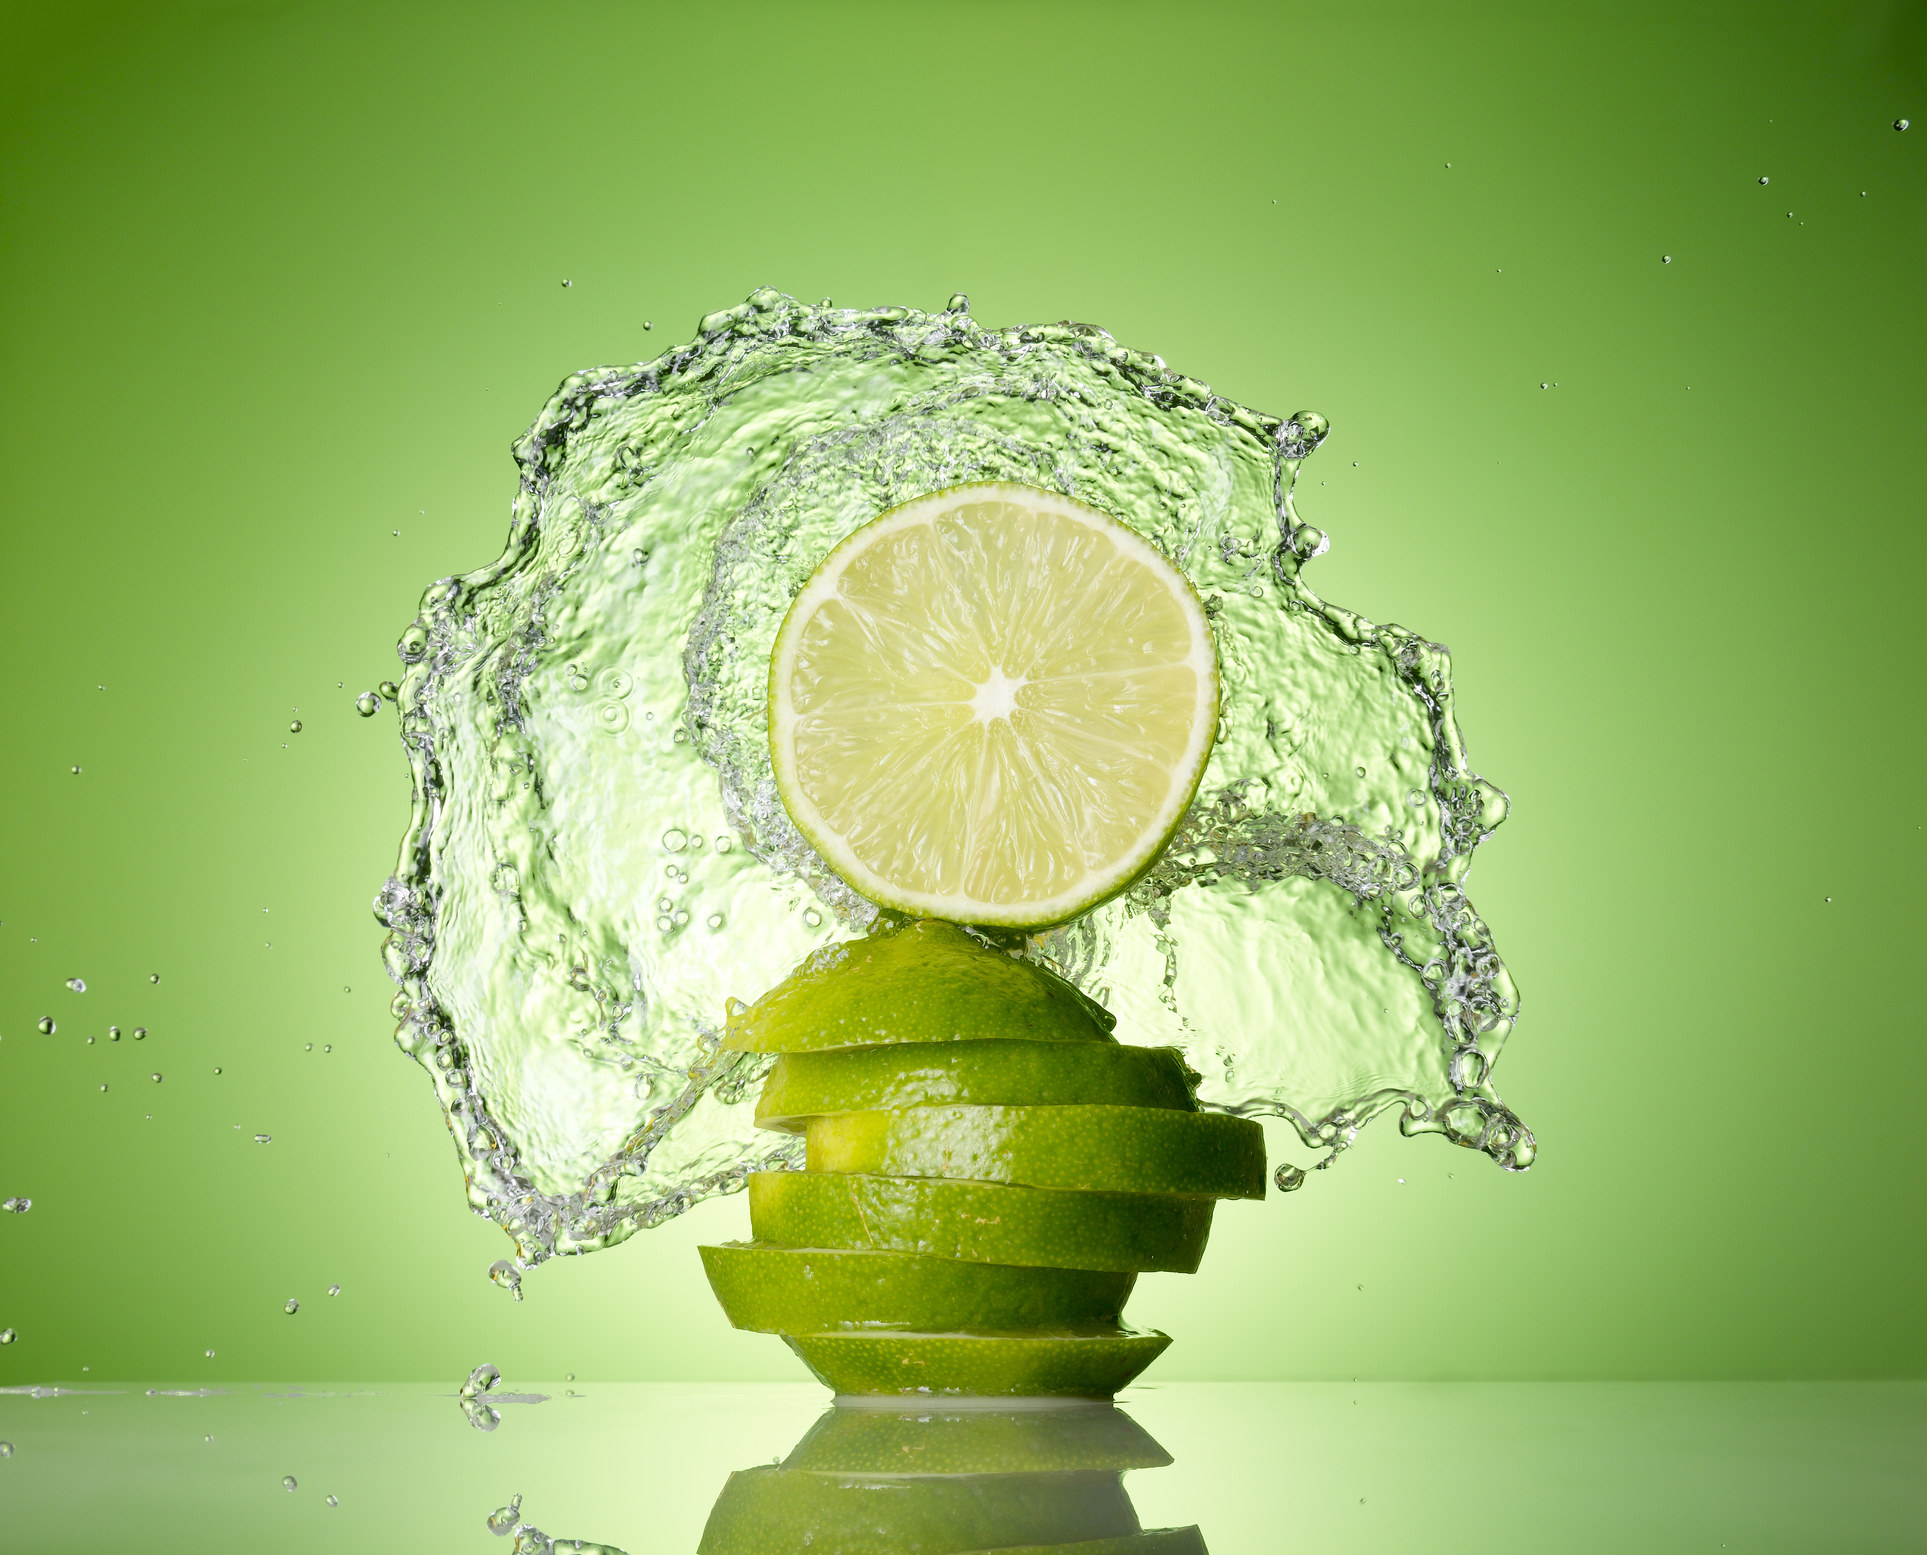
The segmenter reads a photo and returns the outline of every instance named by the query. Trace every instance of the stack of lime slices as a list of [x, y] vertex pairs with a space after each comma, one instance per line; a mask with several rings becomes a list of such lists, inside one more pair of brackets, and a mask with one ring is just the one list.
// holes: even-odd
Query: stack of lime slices
[[779, 1333], [838, 1394], [1111, 1395], [1170, 1343], [1119, 1321], [1137, 1271], [1196, 1269], [1217, 1198], [1264, 1196], [1263, 1134], [1255, 1122], [1199, 1112], [1177, 1051], [1117, 1045], [1109, 1015], [1068, 983], [960, 928], [1029, 929], [1064, 920], [1120, 891], [1155, 861], [1195, 794], [1216, 728], [1216, 662], [1203, 609], [1175, 567], [1131, 529], [1059, 495], [994, 484], [952, 489], [885, 513], [838, 545], [797, 597], [777, 641], [771, 672], [771, 745], [780, 792], [798, 826], [851, 887], [909, 920], [817, 954], [755, 1005], [732, 1015], [725, 1046], [778, 1056], [758, 1106], [758, 1124], [807, 1135], [807, 1170], [750, 1179], [753, 1242], [702, 1249], [712, 1286], [736, 1326]]

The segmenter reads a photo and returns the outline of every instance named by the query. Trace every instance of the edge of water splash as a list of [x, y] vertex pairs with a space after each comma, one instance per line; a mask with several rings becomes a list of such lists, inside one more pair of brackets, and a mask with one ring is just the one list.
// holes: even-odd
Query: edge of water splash
[[[764, 286], [740, 304], [704, 316], [694, 339], [633, 367], [600, 366], [568, 375], [512, 450], [520, 474], [506, 546], [492, 563], [430, 584], [396, 650], [406, 669], [400, 692], [401, 735], [412, 773], [412, 807], [395, 870], [374, 903], [395, 995], [396, 1043], [428, 1072], [462, 1152], [469, 1204], [514, 1237], [519, 1268], [608, 1246], [674, 1217], [705, 1197], [741, 1191], [750, 1172], [800, 1168], [801, 1141], [790, 1140], [643, 1204], [614, 1203], [616, 1181], [637, 1174], [672, 1126], [712, 1088], [746, 1089], [768, 1064], [718, 1050], [712, 1034], [680, 1094], [656, 1110], [572, 1194], [541, 1194], [521, 1170], [512, 1146], [472, 1082], [463, 1042], [428, 986], [439, 906], [429, 865], [446, 792], [426, 703], [462, 639], [462, 601], [533, 559], [549, 487], [573, 436], [616, 403], [707, 380], [718, 395], [756, 380], [741, 358], [748, 344], [791, 336], [870, 337], [879, 356], [963, 340], [1018, 356], [1027, 345], [1073, 350], [1112, 371], [1155, 405], [1181, 405], [1263, 437], [1273, 445], [1277, 582], [1349, 642], [1383, 652], [1429, 712], [1436, 746], [1428, 783], [1440, 809], [1444, 850], [1423, 870], [1400, 847], [1340, 822], [1269, 817], [1256, 829], [1235, 788], [1200, 795], [1162, 862], [1125, 894], [1126, 910], [1164, 928], [1170, 894], [1185, 885], [1228, 877], [1259, 883], [1293, 874], [1332, 881], [1378, 912], [1380, 938], [1425, 984], [1447, 1042], [1455, 1101], [1437, 1111], [1412, 1091], [1386, 1089], [1315, 1119], [1277, 1102], [1224, 1110], [1282, 1116], [1328, 1168], [1372, 1118], [1397, 1109], [1402, 1134], [1437, 1133], [1519, 1172], [1536, 1158], [1535, 1136], [1489, 1086], [1488, 1075], [1519, 1013], [1518, 992], [1460, 884], [1475, 850], [1505, 819], [1508, 797], [1470, 768], [1454, 714], [1448, 650], [1398, 626], [1381, 625], [1323, 600], [1301, 581], [1302, 565], [1328, 548], [1324, 532], [1298, 520], [1291, 498], [1299, 469], [1329, 430], [1315, 414], [1276, 418], [1214, 395], [1208, 384], [1169, 369], [1160, 356], [1120, 346], [1104, 329], [1070, 321], [990, 330], [977, 327], [961, 293], [935, 315], [906, 307], [847, 309], [804, 304]], [[541, 611], [554, 586], [537, 597], [513, 663], [501, 679], [504, 718], [517, 718], [516, 694], [542, 646]], [[1089, 951], [1074, 923], [1031, 939], [1026, 952], [1076, 979]], [[1447, 954], [1420, 963], [1407, 954], [1385, 908], [1394, 901], [1433, 925]], [[809, 882], [853, 928], [875, 912], [833, 879]]]

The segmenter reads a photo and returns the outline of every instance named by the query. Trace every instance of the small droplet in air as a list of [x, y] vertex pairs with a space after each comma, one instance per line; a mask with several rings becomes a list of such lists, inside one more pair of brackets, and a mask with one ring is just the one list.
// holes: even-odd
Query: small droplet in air
[[282, 1483], [285, 1490], [292, 1493], [298, 1489], [298, 1483], [295, 1477], [291, 1475], [283, 1476]]
[[566, 289], [572, 287], [572, 279], [564, 278], [561, 282], [562, 287]]
[[574, 1372], [565, 1373], [565, 1382], [572, 1382], [576, 1380]]
[[339, 1504], [338, 1499], [335, 1495], [331, 1494], [325, 1498], [325, 1504], [330, 1507], [337, 1507]]
[[813, 928], [819, 927], [822, 921], [821, 916], [813, 907], [804, 911], [802, 915], [804, 924], [808, 927]]
[[330, 1297], [336, 1296], [340, 1293], [341, 1287], [338, 1282], [330, 1285], [326, 1293]]
[[498, 1537], [506, 1536], [520, 1521], [521, 1494], [517, 1494], [508, 1505], [499, 1508], [488, 1517], [487, 1524], [490, 1531]]
[[121, 1029], [117, 1026], [110, 1026], [108, 1032], [108, 1037], [110, 1041], [119, 1041], [121, 1037]]
[[219, 1066], [214, 1066], [212, 1073], [217, 1076], [222, 1073], [222, 1068]]
[[688, 837], [681, 829], [672, 827], [664, 832], [662, 839], [662, 847], [671, 852], [681, 852], [687, 845]]
[[1281, 1163], [1274, 1173], [1274, 1183], [1280, 1192], [1292, 1192], [1302, 1187], [1306, 1179], [1305, 1169], [1289, 1163]]
[[215, 1357], [215, 1352], [212, 1348], [204, 1350], [205, 1357], [210, 1359]]
[[83, 979], [75, 977], [67, 980], [65, 986], [75, 993], [85, 993], [86, 985]]
[[359, 715], [365, 718], [373, 716], [379, 709], [381, 705], [380, 699], [375, 693], [364, 691], [355, 700], [355, 708]]
[[1767, 186], [1770, 182], [1770, 178], [1767, 176], [1762, 176], [1758, 179], [1758, 183], [1762, 186]]
[[284, 1306], [284, 1312], [289, 1315], [293, 1315], [298, 1312], [300, 1304], [298, 1298], [289, 1298]]
[[303, 725], [300, 720], [296, 719], [291, 721], [288, 727], [290, 733], [297, 733], [302, 732]]
[[521, 1281], [521, 1273], [513, 1262], [503, 1258], [491, 1264], [488, 1270], [488, 1278], [499, 1287], [510, 1291], [516, 1301], [522, 1300]]
[[485, 1363], [474, 1368], [461, 1386], [460, 1395], [466, 1399], [472, 1399], [492, 1389], [500, 1380], [501, 1375], [498, 1368], [492, 1364]]
[[9, 1345], [15, 1342], [17, 1338], [16, 1330], [11, 1327], [0, 1329], [0, 1345]]
[[[254, 1142], [258, 1144], [265, 1145], [272, 1142], [272, 1135], [265, 1133], [255, 1133], [253, 1137]], [[289, 1310], [294, 1310], [293, 1305], [291, 1304]]]
[[643, 327], [645, 331], [653, 331], [653, 321], [645, 320], [642, 327]]
[[1662, 255], [1662, 264], [1668, 264], [1672, 263], [1672, 255]]
[[150, 1080], [155, 1083], [161, 1083], [163, 1078], [162, 1074], [158, 1072], [150, 1073]]
[[324, 1044], [322, 1050], [324, 1054], [332, 1054], [332, 1044]]
[[160, 973], [156, 972], [150, 974], [150, 984], [158, 984], [160, 980]]
[[314, 1047], [313, 1042], [304, 1043], [304, 1051], [312, 1052]]
[[15, 1449], [12, 1442], [0, 1441], [0, 1459], [10, 1458], [13, 1454]]
[[144, 1040], [147, 1035], [147, 1028], [142, 1026], [138, 1026], [134, 1029], [132, 1034], [135, 1040]]
[[82, 771], [82, 767], [76, 764], [72, 766], [70, 770], [73, 775], [81, 775]]
[[50, 1035], [55, 1033], [57, 1026], [53, 1016], [41, 1017], [37, 1024], [37, 1028], [41, 1033]]
[[383, 698], [392, 701], [398, 699], [399, 686], [391, 680], [385, 680], [377, 684], [377, 690]]
[[1894, 129], [1898, 132], [1905, 132], [1910, 126], [1910, 121], [1905, 118], [1897, 118], [1893, 123]]
[[99, 1087], [99, 1092], [106, 1093], [109, 1089], [108, 1083], [102, 1083]]
[[0, 1202], [0, 1210], [13, 1213], [25, 1213], [30, 1210], [32, 1203], [31, 1198], [21, 1197], [12, 1197]]

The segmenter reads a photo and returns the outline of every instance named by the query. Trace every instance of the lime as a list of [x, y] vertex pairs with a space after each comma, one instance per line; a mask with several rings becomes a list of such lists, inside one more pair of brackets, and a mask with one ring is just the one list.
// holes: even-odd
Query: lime
[[994, 1551], [959, 1552], [959, 1555], [1209, 1555], [1198, 1526], [1149, 1530], [1107, 1538], [1068, 1543], [998, 1546]]
[[995, 1036], [1107, 1043], [1114, 1018], [1069, 983], [1040, 966], [993, 949], [953, 924], [927, 920], [822, 948], [753, 1005], [732, 1014], [723, 1046], [757, 1052], [810, 1051], [876, 1044], [946, 1042]]
[[1259, 1123], [1226, 1115], [1112, 1106], [942, 1106], [826, 1115], [810, 1120], [807, 1135], [808, 1171], [870, 1173], [893, 1176], [960, 1178], [1040, 1187], [1263, 1198], [1265, 1193], [1264, 1140]]
[[765, 1172], [749, 1176], [751, 1230], [759, 1240], [796, 1246], [872, 1248], [1002, 1264], [1129, 1271], [1196, 1272], [1211, 1228], [1212, 1198], [1141, 1192], [1082, 1192], [978, 1182], [849, 1173]]
[[697, 1550], [704, 1555], [902, 1555], [915, 1551], [927, 1555], [1019, 1545], [1050, 1546], [1118, 1536], [1138, 1530], [1138, 1520], [1116, 1472], [1083, 1471], [914, 1477], [833, 1475], [768, 1466], [733, 1472], [711, 1512]]
[[1059, 1396], [1108, 1398], [1138, 1375], [1170, 1342], [1166, 1334], [1119, 1329], [1112, 1333], [1084, 1334], [829, 1333], [785, 1336], [785, 1341], [817, 1378], [840, 1395]]
[[801, 1133], [809, 1116], [834, 1112], [874, 1110], [949, 1103], [1054, 1105], [1106, 1104], [1196, 1111], [1196, 1106], [1178, 1050], [1094, 1043], [992, 1039], [958, 1043], [913, 1044], [784, 1054], [772, 1069], [757, 1105], [758, 1126]]
[[1172, 1457], [1132, 1419], [1116, 1407], [1079, 1401], [1059, 1407], [934, 1407], [924, 1404], [877, 1407], [834, 1407], [825, 1413], [783, 1461], [784, 1468], [843, 1473], [944, 1474], [1093, 1469], [1116, 1471], [1167, 1466]]
[[959, 1261], [903, 1253], [732, 1243], [699, 1248], [709, 1282], [731, 1323], [739, 1329], [793, 1334], [849, 1329], [1013, 1330], [1040, 1326], [1079, 1329], [1114, 1325], [1135, 1280], [1134, 1274], [1047, 1267], [1021, 1267]]
[[1218, 691], [1216, 653], [1203, 607], [1178, 569], [1138, 532], [1068, 497], [1018, 485], [983, 482], [933, 493], [888, 511], [845, 538], [822, 562], [792, 603], [773, 648], [769, 697], [770, 744], [778, 793], [794, 822], [834, 870], [860, 894], [895, 910], [970, 924], [1025, 928], [1066, 921], [1120, 891], [1154, 862], [1192, 802], [1215, 737]]

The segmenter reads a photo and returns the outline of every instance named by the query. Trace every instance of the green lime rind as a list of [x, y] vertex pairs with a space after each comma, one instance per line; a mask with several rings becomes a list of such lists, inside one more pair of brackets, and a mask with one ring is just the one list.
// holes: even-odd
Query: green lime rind
[[1117, 1473], [1083, 1471], [942, 1476], [922, 1478], [838, 1476], [765, 1466], [733, 1472], [712, 1510], [697, 1549], [703, 1555], [891, 1555], [945, 1555], [955, 1551], [1087, 1542], [1136, 1532], [1139, 1523]]
[[901, 1253], [728, 1243], [698, 1249], [712, 1288], [732, 1325], [745, 1330], [790, 1334], [879, 1329], [954, 1330], [1085, 1329], [1114, 1326], [1136, 1278], [1130, 1273], [963, 1262]]
[[968, 1474], [1085, 1469], [1120, 1471], [1167, 1466], [1172, 1457], [1129, 1416], [1112, 1405], [1079, 1400], [1058, 1406], [945, 1408], [924, 1402], [884, 1407], [835, 1407], [825, 1413], [784, 1459], [784, 1468], [817, 1472], [877, 1474]]
[[1209, 1197], [1125, 1192], [1083, 1192], [979, 1182], [848, 1173], [762, 1172], [748, 1177], [752, 1235], [760, 1241], [798, 1246], [872, 1249], [999, 1264], [1127, 1271], [1195, 1272], [1203, 1256], [1215, 1201]]
[[957, 1553], [961, 1555], [1209, 1555], [1199, 1526], [1192, 1526], [1149, 1530], [1107, 1538], [1067, 1543], [998, 1546], [994, 1549]]
[[1164, 1333], [1121, 1330], [1105, 1334], [828, 1333], [784, 1336], [785, 1341], [819, 1380], [842, 1397], [902, 1395], [966, 1397], [1043, 1396], [1109, 1398], [1130, 1382], [1171, 1343]]
[[1255, 1121], [1212, 1113], [1187, 1113], [1140, 1107], [1082, 1106], [943, 1106], [836, 1114], [812, 1118], [807, 1131], [807, 1169], [811, 1172], [850, 1172], [909, 1177], [941, 1177], [1069, 1189], [1189, 1194], [1260, 1199], [1266, 1195], [1263, 1129]]
[[722, 1046], [756, 1052], [817, 1051], [877, 1044], [921, 1043], [1007, 1037], [1060, 1041], [1109, 1042], [1114, 1018], [1073, 986], [1042, 967], [992, 949], [953, 924], [924, 920], [864, 938], [830, 945], [814, 953], [784, 981], [751, 1006], [731, 1014]]
[[1037, 1041], [1007, 1038], [789, 1053], [777, 1058], [758, 1102], [756, 1122], [761, 1127], [802, 1133], [808, 1117], [829, 1113], [950, 1104], [1062, 1105], [1101, 1104], [1196, 1112], [1196, 1105], [1179, 1050], [1079, 1041]]

